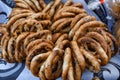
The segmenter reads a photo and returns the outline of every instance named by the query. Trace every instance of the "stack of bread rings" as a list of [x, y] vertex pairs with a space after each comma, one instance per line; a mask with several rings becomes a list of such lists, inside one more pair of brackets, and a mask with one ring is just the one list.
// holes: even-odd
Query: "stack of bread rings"
[[108, 30], [106, 25], [100, 21], [97, 21], [95, 17], [93, 16], [88, 15], [83, 6], [81, 3], [75, 3], [71, 1], [73, 0], [68, 0], [64, 3], [60, 0], [51, 0], [48, 4], [43, 1], [45, 0], [13, 0], [16, 2], [16, 6], [13, 10], [11, 14], [7, 23], [0, 26], [0, 38], [2, 49], [2, 53], [0, 56], [5, 60], [10, 63], [26, 61], [26, 64], [28, 68], [35, 76], [39, 77], [43, 80], [53, 80], [62, 77], [63, 80], [80, 80], [83, 72], [84, 72], [86, 68], [90, 70], [90, 71], [97, 72], [99, 71], [101, 66], [103, 66], [107, 64], [111, 58], [113, 56], [117, 53], [118, 49], [118, 44], [116, 40], [111, 34]]

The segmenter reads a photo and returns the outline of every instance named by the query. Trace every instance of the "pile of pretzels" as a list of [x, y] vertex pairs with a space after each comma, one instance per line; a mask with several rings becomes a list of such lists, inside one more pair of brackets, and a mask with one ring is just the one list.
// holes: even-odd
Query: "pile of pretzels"
[[13, 9], [11, 14], [10, 14], [8, 22], [6, 24], [2, 24], [0, 28], [0, 40], [2, 48], [2, 53], [0, 56], [5, 60], [10, 63], [26, 61], [26, 64], [28, 68], [35, 76], [39, 77], [43, 80], [53, 80], [62, 77], [63, 80], [80, 80], [83, 72], [84, 72], [86, 68], [90, 70], [90, 71], [97, 72], [99, 71], [101, 66], [103, 66], [107, 64], [111, 58], [113, 56], [117, 53], [118, 49], [118, 44], [116, 40], [111, 34], [108, 30], [106, 25], [102, 22], [101, 21], [97, 21], [95, 17], [93, 16], [88, 15], [83, 6], [81, 3], [75, 3], [71, 0], [67, 0], [64, 4], [61, 0], [52, 0], [48, 3], [45, 3], [44, 0], [14, 0], [16, 3], [16, 7], [14, 8]]

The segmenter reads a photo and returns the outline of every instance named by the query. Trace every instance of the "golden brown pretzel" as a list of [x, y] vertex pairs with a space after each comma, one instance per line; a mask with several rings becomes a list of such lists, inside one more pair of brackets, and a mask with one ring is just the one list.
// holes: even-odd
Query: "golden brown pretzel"
[[52, 41], [52, 35], [50, 31], [48, 30], [42, 30], [42, 31], [35, 33], [32, 34], [27, 37], [26, 38], [24, 42], [24, 47], [25, 49], [30, 41], [34, 41], [35, 39], [39, 39], [46, 34], [47, 34], [46, 37], [46, 39]]
[[11, 63], [16, 62], [17, 62], [15, 56], [15, 46], [16, 42], [15, 44], [15, 38], [11, 37], [8, 43], [7, 49], [9, 57]]
[[73, 40], [77, 40], [78, 38], [83, 36], [89, 28], [101, 27], [105, 27], [107, 26], [103, 23], [99, 21], [91, 21], [87, 23], [86, 23], [79, 27], [79, 28], [76, 32], [73, 38]]
[[82, 72], [84, 72], [85, 68], [85, 63], [86, 65], [84, 57], [80, 50], [76, 41], [72, 41], [71, 43], [71, 47], [73, 51], [73, 55], [74, 54], [76, 59], [77, 59], [78, 62]]
[[97, 19], [93, 16], [86, 16], [82, 18], [74, 25], [74, 26], [70, 32], [69, 35], [71, 39], [73, 35], [74, 37], [76, 30], [77, 32], [77, 29], [81, 28], [79, 27], [86, 23], [87, 23], [91, 21], [95, 21]]
[[73, 19], [71, 23], [71, 26], [69, 26], [73, 28], [78, 21], [82, 18], [88, 15], [86, 13], [82, 13], [77, 15], [73, 18]]
[[107, 44], [103, 36], [97, 32], [88, 32], [85, 36], [95, 39], [98, 43], [99, 42], [105, 51], [106, 53], [107, 51]]
[[18, 62], [20, 62], [24, 60], [25, 60], [26, 57], [25, 50], [23, 43], [25, 38], [30, 34], [29, 32], [25, 32], [21, 34], [17, 37], [16, 41], [16, 45], [14, 46], [16, 46], [15, 51], [15, 57]]
[[27, 46], [26, 50], [26, 54], [29, 54], [29, 50], [33, 47], [39, 44], [39, 43], [46, 42], [46, 41], [50, 44], [54, 46], [54, 45], [50, 40], [49, 42], [45, 39], [38, 39], [36, 40], [35, 40], [29, 43]]
[[67, 20], [58, 25], [54, 32], [59, 32], [60, 30], [66, 28], [64, 27], [69, 27], [70, 23], [71, 23], [72, 19], [67, 19]]
[[[29, 70], [30, 68], [30, 64], [33, 57], [41, 53], [46, 53], [44, 52], [49, 51], [53, 49], [53, 45], [50, 44], [49, 41], [44, 42], [40, 43], [36, 46], [32, 47], [32, 50], [31, 48], [27, 56], [26, 60], [26, 64], [28, 68]], [[37, 51], [37, 52], [36, 53], [36, 51]]]
[[[92, 51], [88, 48], [90, 47], [96, 51], [96, 56], [99, 55], [98, 58], [99, 59], [101, 60], [100, 64], [101, 62], [101, 65], [103, 65], [107, 64], [109, 59], [108, 58], [107, 54], [106, 53], [99, 43], [93, 39], [89, 37], [83, 37], [79, 39], [78, 42], [81, 46], [82, 47], [86, 48], [86, 50], [89, 49], [87, 50]], [[93, 52], [94, 52], [94, 51], [93, 50]]]
[[47, 79], [54, 79], [59, 77], [61, 73], [62, 69], [62, 67], [61, 63], [58, 65], [59, 71], [58, 69], [53, 73], [52, 74], [53, 69], [52, 71], [52, 66], [55, 64], [53, 60], [56, 59], [54, 58], [58, 56], [57, 61], [58, 63], [60, 61], [61, 62], [61, 60], [59, 60], [61, 55], [63, 54], [63, 51], [60, 49], [55, 49], [57, 50], [54, 49], [49, 56], [46, 61], [45, 68], [45, 75]]
[[50, 26], [50, 30], [53, 31], [57, 28], [57, 26], [63, 22], [64, 21], [70, 18], [63, 18], [58, 20], [57, 20]]
[[75, 80], [80, 80], [82, 75], [80, 74], [82, 74], [81, 67], [80, 68], [77, 58], [76, 60], [74, 53], [73, 56], [73, 61], [74, 67], [74, 71], [75, 75], [74, 73], [75, 78], [74, 76]]
[[30, 69], [33, 74], [34, 75], [38, 77], [39, 76], [38, 73], [39, 75], [39, 70], [44, 63], [47, 58], [50, 54], [52, 52], [46, 52], [48, 53], [43, 53], [39, 54], [34, 57], [33, 58], [30, 65]]
[[24, 13], [35, 13], [33, 11], [25, 9], [16, 8], [15, 7], [9, 17], [9, 19], [16, 15]]
[[66, 80], [68, 72], [70, 66], [70, 62], [72, 58], [71, 55], [71, 49], [70, 48], [66, 48], [65, 50], [64, 57], [64, 61], [63, 59], [64, 63], [63, 61], [62, 72], [62, 79], [65, 80]]
[[16, 19], [17, 21], [18, 19], [27, 17], [33, 14], [34, 13], [25, 13], [17, 15], [13, 16], [8, 22], [7, 25], [8, 29], [15, 21], [16, 23]]
[[11, 62], [9, 58], [8, 51], [7, 50], [7, 46], [9, 45], [7, 45], [10, 38], [8, 35], [3, 35], [5, 36], [4, 41], [1, 42], [3, 42], [2, 47], [2, 57], [3, 57], [5, 61], [10, 62]]

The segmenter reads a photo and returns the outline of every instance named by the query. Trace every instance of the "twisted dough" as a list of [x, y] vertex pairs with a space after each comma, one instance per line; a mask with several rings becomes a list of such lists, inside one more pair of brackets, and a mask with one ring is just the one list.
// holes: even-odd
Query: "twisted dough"
[[16, 6], [13, 10], [11, 14], [7, 23], [2, 25], [0, 25], [1, 26], [0, 31], [0, 38], [2, 49], [2, 54], [0, 54], [0, 59], [1, 57], [3, 58], [8, 62], [12, 63], [17, 62], [21, 62], [25, 60], [28, 68], [32, 73], [35, 76], [39, 77], [43, 80], [53, 80], [61, 76], [63, 80], [80, 80], [83, 72], [84, 72], [86, 68], [94, 72], [98, 72], [100, 69], [100, 67], [105, 65], [108, 63], [112, 56], [116, 54], [118, 50], [118, 45], [116, 40], [108, 31], [107, 26], [103, 23], [99, 21], [97, 21], [95, 17], [87, 14], [82, 4], [80, 3], [75, 3], [71, 1], [73, 0], [68, 0], [64, 3], [60, 0], [53, 0], [48, 3], [48, 4], [43, 1], [45, 0], [15, 0], [16, 4]]

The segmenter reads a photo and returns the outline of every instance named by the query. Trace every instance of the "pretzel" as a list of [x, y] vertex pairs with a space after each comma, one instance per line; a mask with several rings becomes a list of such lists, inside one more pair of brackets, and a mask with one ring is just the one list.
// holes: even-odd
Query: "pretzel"
[[55, 21], [61, 18], [67, 18], [71, 17], [71, 18], [75, 16], [75, 13], [67, 12], [63, 12], [59, 13], [58, 14], [56, 13], [53, 19], [53, 21]]
[[34, 13], [25, 13], [17, 15], [13, 16], [8, 22], [7, 25], [8, 29], [15, 21], [16, 23], [16, 20], [22, 18], [32, 15]]
[[[97, 54], [96, 55], [99, 55], [99, 58], [101, 60], [101, 65], [104, 65], [108, 63], [108, 57], [105, 51], [103, 49], [100, 44], [93, 39], [88, 37], [83, 37], [78, 40], [78, 43], [80, 43], [82, 45], [83, 44], [83, 46], [88, 46], [89, 47], [90, 44], [91, 48], [94, 48]], [[85, 44], [86, 44], [86, 45]], [[88, 45], [87, 45], [88, 44]]]
[[12, 13], [10, 14], [9, 19], [16, 15], [24, 13], [35, 13], [33, 11], [25, 9], [20, 9], [18, 8], [16, 9], [17, 8], [13, 9]]
[[68, 75], [67, 79], [70, 80], [74, 80], [74, 73], [72, 61], [70, 61], [70, 65], [68, 73]]
[[3, 57], [5, 61], [10, 62], [7, 50], [7, 45], [10, 38], [9, 39], [8, 35], [5, 35], [5, 37], [4, 41], [2, 45], [3, 49], [2, 47], [2, 57]]
[[89, 26], [89, 28], [100, 27], [105, 27], [107, 26], [103, 23], [99, 21], [92, 21], [87, 23], [86, 23], [81, 26], [76, 32], [73, 38], [73, 40], [77, 40], [78, 38], [83, 36], [88, 28]]
[[[24, 39], [31, 33], [28, 32], [26, 32], [21, 34], [17, 37], [16, 41], [16, 45], [14, 46], [16, 46], [15, 51], [15, 57], [18, 62], [20, 62], [24, 60], [26, 56], [25, 52], [23, 51], [25, 51], [23, 45]], [[22, 50], [21, 51], [21, 49], [22, 49]]]
[[73, 19], [70, 26], [72, 29], [78, 21], [82, 18], [88, 15], [86, 13], [82, 13], [77, 15], [73, 18]]
[[71, 44], [71, 48], [72, 46], [73, 53], [75, 56], [75, 57], [77, 60], [82, 72], [85, 70], [85, 60], [83, 55], [78, 46], [77, 42], [76, 41], [72, 41]]
[[75, 78], [74, 76], [75, 80], [80, 80], [82, 72], [78, 62], [77, 59], [76, 59], [74, 54], [73, 53], [73, 58], [74, 62], [73, 60], [74, 66], [74, 70], [75, 76], [74, 74]]
[[91, 16], [87, 16], [85, 17], [84, 17], [77, 22], [72, 29], [69, 34], [69, 35], [71, 39], [73, 35], [74, 36], [76, 31], [77, 31], [78, 28], [80, 28], [80, 26], [91, 21], [95, 21], [97, 19], [95, 17]]
[[84, 56], [86, 60], [87, 59], [88, 60], [86, 61], [92, 63], [90, 64], [91, 66], [89, 69], [94, 72], [98, 72], [100, 69], [100, 64], [97, 59], [92, 55], [94, 54], [91, 54], [91, 53], [87, 51], [82, 48], [80, 48], [80, 50]]
[[90, 32], [85, 35], [85, 36], [95, 39], [96, 41], [100, 43], [106, 53], [107, 51], [107, 44], [103, 36], [97, 32]]
[[65, 80], [66, 80], [69, 68], [71, 59], [71, 52], [70, 48], [67, 48], [65, 49], [64, 60], [62, 68], [62, 79]]
[[17, 62], [15, 56], [15, 48], [14, 50], [15, 46], [15, 37], [14, 39], [13, 37], [9, 39], [7, 49], [9, 58], [11, 63], [16, 62]]
[[[53, 0], [48, 3], [48, 4], [43, 1], [45, 0], [15, 0], [16, 4], [16, 6], [13, 10], [11, 14], [7, 23], [0, 25], [0, 38], [2, 50], [2, 54], [0, 54], [0, 58], [2, 58], [6, 61], [10, 63], [26, 61], [26, 64], [28, 68], [32, 73], [34, 76], [39, 77], [43, 80], [55, 80], [55, 79], [60, 77], [61, 76], [63, 80], [80, 80], [82, 76], [82, 74], [85, 70], [87, 68], [91, 71], [96, 72], [100, 71], [100, 67], [105, 65], [108, 63], [112, 56], [116, 54], [118, 50], [118, 44], [116, 40], [109, 32], [106, 25], [105, 24], [101, 22], [96, 20], [97, 19], [93, 16], [89, 16], [81, 3], [75, 3], [71, 1], [73, 0], [68, 0], [64, 3], [60, 0]], [[116, 33], [119, 34], [119, 31]]]
[[57, 28], [57, 26], [63, 22], [64, 21], [70, 18], [62, 18], [64, 19], [60, 19], [56, 21], [50, 26], [50, 30], [53, 31]]
[[[36, 40], [35, 40], [31, 42], [27, 45], [26, 52], [26, 54], [29, 54], [30, 49], [35, 46], [39, 44], [40, 43], [48, 41], [45, 39], [38, 39]], [[47, 42], [52, 45], [54, 45], [51, 41]]]
[[[62, 67], [61, 63], [58, 65], [58, 70], [53, 73], [52, 73], [52, 65], [54, 65], [55, 63], [53, 63], [53, 61], [55, 57], [60, 56], [64, 52], [58, 49], [58, 50], [54, 50], [53, 52], [52, 51], [48, 58], [47, 57], [46, 64], [45, 64], [45, 75], [47, 79], [55, 79], [55, 78], [58, 78], [60, 75], [61, 74], [61, 67]], [[59, 57], [58, 58], [59, 59]], [[59, 62], [59, 61], [58, 62]], [[61, 61], [60, 61], [61, 62]], [[56, 74], [55, 74], [56, 73]]]
[[71, 24], [72, 19], [69, 19], [63, 22], [59, 25], [57, 27], [54, 32], [58, 32], [62, 29], [67, 26], [69, 26], [70, 22]]
[[44, 62], [50, 54], [52, 52], [49, 52], [45, 53], [39, 54], [33, 58], [30, 65], [30, 69], [33, 74], [34, 75], [38, 77], [39, 70], [40, 68], [44, 63]]
[[[35, 33], [32, 34], [27, 37], [24, 42], [24, 47], [25, 49], [30, 41], [34, 41], [35, 38], [40, 39], [43, 35], [47, 34], [46, 38], [47, 40], [51, 40], [52, 42], [52, 36], [50, 31], [49, 30], [45, 30]], [[38, 36], [39, 36], [39, 37], [38, 38]]]

